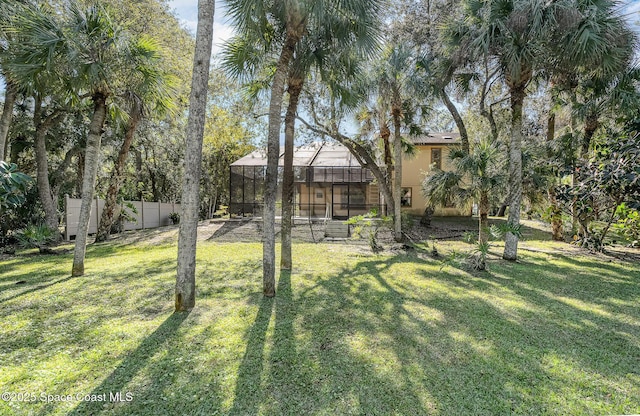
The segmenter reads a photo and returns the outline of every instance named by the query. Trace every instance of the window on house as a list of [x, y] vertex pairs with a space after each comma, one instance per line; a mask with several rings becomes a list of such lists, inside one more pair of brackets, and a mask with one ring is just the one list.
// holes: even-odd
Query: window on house
[[442, 153], [440, 148], [432, 148], [431, 151], [431, 164], [434, 168], [439, 169], [441, 169], [442, 163]]
[[401, 191], [401, 206], [404, 207], [411, 207], [412, 205], [412, 189], [413, 188], [410, 187], [406, 188], [402, 188]]

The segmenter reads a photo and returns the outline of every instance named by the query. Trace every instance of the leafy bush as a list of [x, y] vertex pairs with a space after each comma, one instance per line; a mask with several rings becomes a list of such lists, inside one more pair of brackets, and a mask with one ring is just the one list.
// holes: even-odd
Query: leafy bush
[[31, 224], [16, 233], [16, 237], [20, 246], [24, 248], [38, 248], [42, 252], [46, 252], [49, 245], [56, 239], [58, 231], [50, 228], [44, 224], [35, 225]]
[[169, 217], [172, 222], [172, 224], [179, 224], [180, 220], [180, 214], [176, 212], [173, 212], [169, 214]]
[[354, 238], [360, 238], [365, 232], [372, 252], [379, 253], [383, 248], [378, 241], [378, 234], [381, 228], [391, 228], [393, 225], [393, 219], [389, 216], [378, 217], [378, 213], [376, 209], [372, 209], [369, 213], [362, 215], [350, 218], [346, 223], [354, 226], [352, 234]]
[[[640, 210], [640, 166], [638, 162], [640, 158], [640, 149], [637, 145], [639, 136], [612, 132], [608, 142], [600, 145], [596, 150], [592, 158], [578, 165], [574, 173], [578, 180], [572, 185], [563, 185], [556, 187], [556, 194], [564, 211], [570, 215], [574, 213], [580, 227], [574, 243], [591, 250], [602, 251], [606, 245], [605, 240], [609, 229], [623, 219], [622, 229], [625, 220], [620, 217], [619, 207], [623, 204], [627, 207]], [[600, 220], [602, 227], [593, 227], [592, 223]]]
[[[16, 239], [13, 231], [20, 229], [32, 222], [41, 219], [43, 215], [36, 188], [31, 186], [33, 179], [26, 175], [17, 171], [17, 165], [0, 161], [0, 247], [9, 246], [16, 243]], [[9, 248], [2, 251], [13, 251], [13, 249]]]
[[21, 205], [25, 202], [25, 194], [29, 186], [33, 179], [27, 175], [20, 172], [18, 172], [17, 164], [0, 161], [0, 212], [2, 212], [6, 209], [15, 208]]
[[466, 260], [469, 267], [476, 271], [481, 271], [486, 270], [486, 261], [490, 246], [491, 245], [487, 242], [483, 243], [478, 243], [475, 249], [470, 253], [468, 255]]
[[616, 214], [618, 218], [617, 222], [612, 227], [619, 236], [630, 241], [630, 245], [634, 247], [640, 245], [640, 212], [635, 209], [629, 208], [623, 203], [617, 207]]

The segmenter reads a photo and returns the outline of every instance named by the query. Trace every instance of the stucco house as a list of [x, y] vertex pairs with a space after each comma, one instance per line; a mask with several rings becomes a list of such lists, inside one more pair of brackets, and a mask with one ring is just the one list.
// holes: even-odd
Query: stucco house
[[[366, 213], [375, 207], [380, 212], [384, 212], [385, 204], [373, 175], [368, 169], [363, 169], [353, 155], [340, 143], [314, 143], [294, 149], [294, 185], [295, 217], [342, 219]], [[403, 159], [402, 175], [403, 183], [403, 195], [402, 199], [403, 211], [418, 215], [424, 212], [426, 202], [421, 193], [421, 182], [427, 172], [434, 166], [446, 170], [449, 147], [459, 142], [459, 135], [455, 133], [430, 133], [413, 139], [416, 149], [416, 154]], [[260, 216], [263, 208], [264, 194], [264, 180], [267, 160], [264, 151], [256, 151], [230, 164], [230, 197], [229, 212], [234, 215], [249, 216]], [[437, 207], [434, 215], [463, 215], [460, 211], [452, 207]], [[281, 155], [279, 174], [281, 179], [283, 162]], [[281, 194], [281, 180], [279, 180], [278, 198]]]

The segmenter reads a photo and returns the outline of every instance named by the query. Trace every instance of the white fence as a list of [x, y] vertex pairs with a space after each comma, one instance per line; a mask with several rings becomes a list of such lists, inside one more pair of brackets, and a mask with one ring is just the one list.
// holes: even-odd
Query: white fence
[[[130, 218], [135, 218], [135, 221], [126, 221], [124, 224], [124, 230], [133, 230], [151, 228], [155, 228], [173, 224], [169, 216], [171, 213], [180, 211], [180, 204], [139, 201], [124, 201], [123, 208], [127, 212]], [[65, 240], [70, 240], [72, 236], [76, 236], [78, 227], [81, 199], [75, 199], [65, 196], [65, 213], [66, 217]], [[96, 198], [92, 203], [88, 232], [90, 234], [96, 234], [98, 226], [105, 204], [104, 200]], [[137, 213], [132, 212], [127, 206], [128, 203], [134, 206]]]

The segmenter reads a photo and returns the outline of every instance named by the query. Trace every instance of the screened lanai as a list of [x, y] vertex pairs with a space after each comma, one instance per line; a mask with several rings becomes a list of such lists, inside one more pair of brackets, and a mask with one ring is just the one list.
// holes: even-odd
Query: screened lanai
[[[373, 184], [374, 178], [369, 169], [362, 169], [357, 161], [343, 145], [335, 143], [313, 143], [313, 144], [296, 148], [294, 152], [294, 217], [321, 219], [345, 219], [355, 215], [361, 215], [376, 207], [380, 211], [382, 201], [377, 184]], [[243, 216], [261, 216], [264, 202], [264, 182], [267, 158], [264, 151], [256, 151], [230, 164], [230, 197], [229, 212], [234, 215]], [[279, 161], [277, 201], [277, 215], [281, 215], [282, 180], [283, 160], [282, 154]]]

